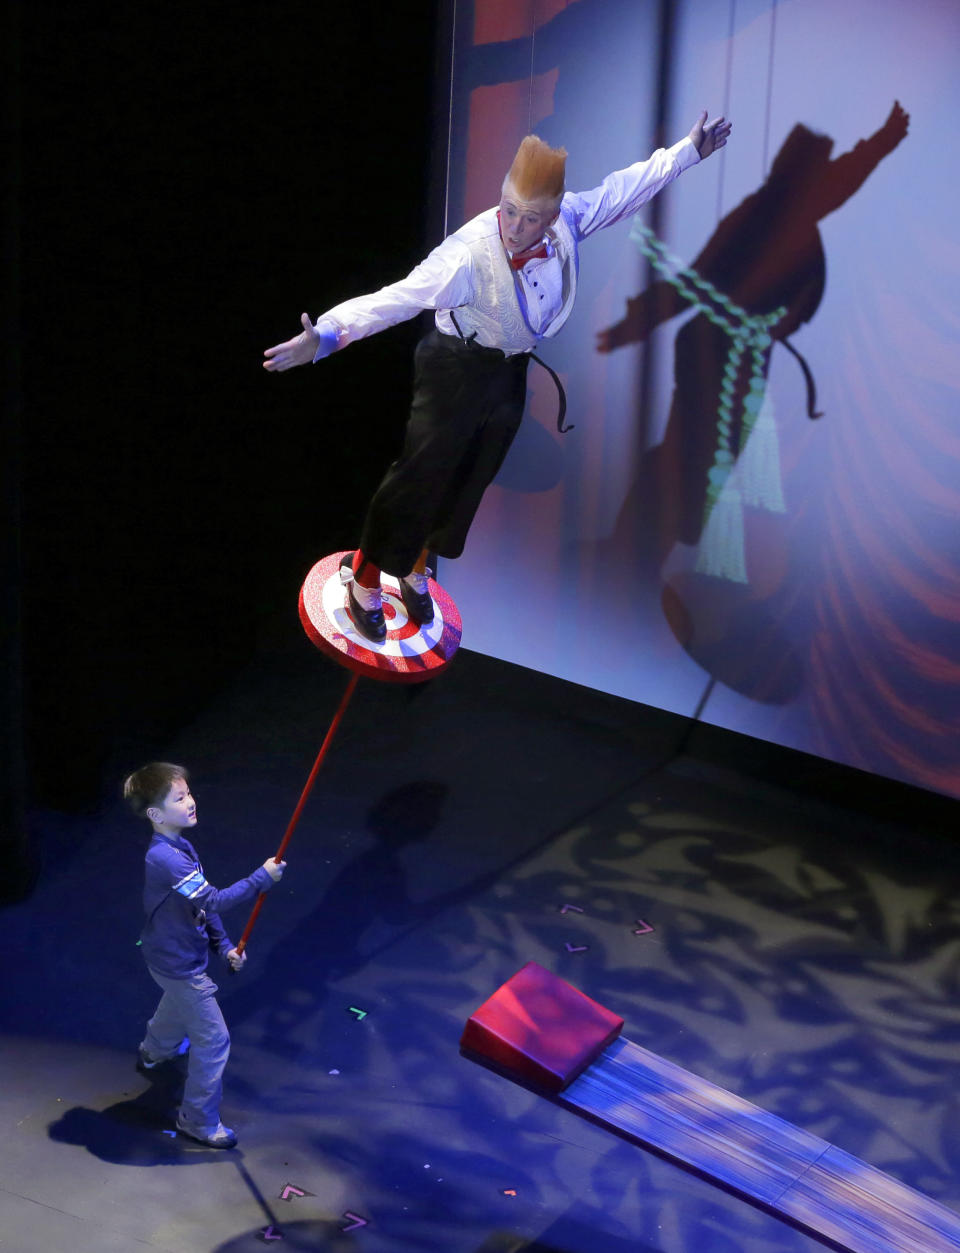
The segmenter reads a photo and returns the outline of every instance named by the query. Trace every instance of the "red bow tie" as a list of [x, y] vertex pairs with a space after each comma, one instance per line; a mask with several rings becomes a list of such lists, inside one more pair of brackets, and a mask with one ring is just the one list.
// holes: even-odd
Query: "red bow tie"
[[533, 259], [546, 258], [549, 256], [545, 243], [541, 243], [539, 247], [534, 251], [521, 254], [515, 254], [509, 258], [511, 266], [516, 270], [522, 269], [527, 262]]

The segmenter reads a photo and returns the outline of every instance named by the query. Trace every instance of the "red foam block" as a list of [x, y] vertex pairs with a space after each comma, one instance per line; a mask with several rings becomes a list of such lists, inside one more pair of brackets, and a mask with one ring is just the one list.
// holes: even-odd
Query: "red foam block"
[[469, 1017], [461, 1041], [461, 1047], [487, 1060], [517, 1079], [558, 1093], [583, 1072], [620, 1033], [625, 1021], [535, 962], [528, 962]]

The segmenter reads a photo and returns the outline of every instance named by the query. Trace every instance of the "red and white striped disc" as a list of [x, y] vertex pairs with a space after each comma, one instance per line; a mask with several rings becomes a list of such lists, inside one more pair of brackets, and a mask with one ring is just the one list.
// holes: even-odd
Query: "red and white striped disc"
[[429, 589], [434, 605], [434, 621], [421, 627], [410, 619], [400, 597], [398, 581], [385, 573], [382, 578], [384, 615], [387, 623], [387, 637], [382, 644], [373, 643], [357, 630], [346, 608], [346, 590], [340, 580], [340, 564], [347, 552], [330, 554], [315, 564], [308, 574], [300, 592], [299, 611], [301, 622], [308, 637], [320, 650], [345, 667], [366, 677], [395, 683], [417, 683], [435, 677], [447, 667], [460, 645], [462, 629], [461, 619], [454, 601], [434, 580], [429, 579]]

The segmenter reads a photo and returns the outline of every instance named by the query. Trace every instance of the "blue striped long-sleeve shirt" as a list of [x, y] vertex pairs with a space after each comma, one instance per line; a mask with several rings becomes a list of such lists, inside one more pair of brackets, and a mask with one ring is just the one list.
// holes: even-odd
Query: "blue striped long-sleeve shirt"
[[187, 978], [206, 970], [211, 947], [223, 956], [233, 947], [220, 920], [219, 913], [254, 897], [272, 886], [273, 879], [261, 865], [249, 876], [220, 891], [208, 882], [193, 845], [183, 837], [168, 836], [155, 832], [145, 858], [144, 904], [147, 920], [141, 935], [142, 951], [149, 967], [169, 978]]

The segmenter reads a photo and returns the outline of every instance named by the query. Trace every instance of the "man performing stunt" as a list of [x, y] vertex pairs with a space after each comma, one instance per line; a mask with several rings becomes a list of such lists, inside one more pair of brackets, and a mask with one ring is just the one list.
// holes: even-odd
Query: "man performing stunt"
[[580, 242], [599, 230], [630, 216], [681, 172], [725, 145], [732, 126], [721, 117], [708, 122], [705, 110], [683, 140], [607, 177], [592, 192], [564, 193], [566, 153], [531, 135], [523, 139], [503, 186], [499, 205], [480, 214], [444, 240], [405, 279], [334, 307], [313, 323], [305, 312], [300, 335], [265, 350], [264, 368], [274, 372], [317, 361], [353, 342], [433, 308], [437, 327], [421, 340], [416, 350], [413, 400], [401, 454], [388, 470], [368, 507], [359, 548], [342, 566], [349, 612], [360, 633], [375, 643], [387, 637], [380, 585], [381, 569], [397, 578], [408, 615], [420, 625], [434, 617], [425, 564], [428, 550], [446, 558], [458, 558], [485, 489], [494, 478], [520, 425], [524, 405], [528, 359], [543, 339], [553, 338], [569, 317], [576, 295]]

